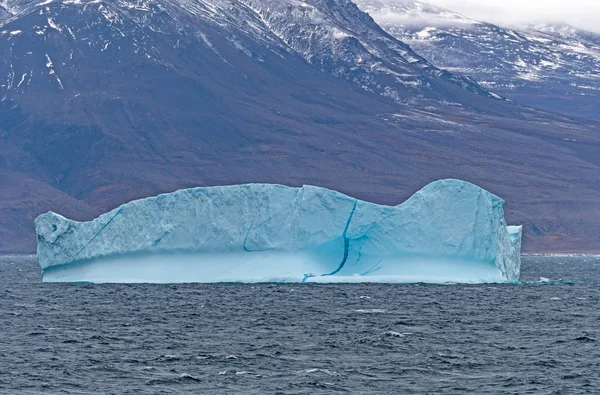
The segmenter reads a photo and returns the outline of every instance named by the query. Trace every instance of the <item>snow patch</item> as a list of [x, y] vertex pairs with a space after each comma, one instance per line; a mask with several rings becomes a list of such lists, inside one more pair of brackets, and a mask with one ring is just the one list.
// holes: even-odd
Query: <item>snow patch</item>
[[46, 52], [45, 56], [47, 60], [46, 65], [47, 69], [48, 67], [49, 69], [53, 67], [53, 63], [48, 54]]
[[17, 88], [20, 87], [23, 82], [24, 82], [27, 75], [27, 73], [24, 73], [21, 78], [18, 84], [17, 83]]
[[416, 32], [416, 37], [422, 40], [424, 40], [429, 38], [433, 35], [431, 34], [436, 31], [436, 28], [434, 27], [427, 27], [425, 28], [417, 33]]

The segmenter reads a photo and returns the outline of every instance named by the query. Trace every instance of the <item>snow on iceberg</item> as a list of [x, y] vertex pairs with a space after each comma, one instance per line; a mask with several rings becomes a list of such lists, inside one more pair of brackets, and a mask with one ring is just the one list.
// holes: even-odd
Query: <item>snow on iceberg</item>
[[472, 184], [457, 180], [441, 180], [428, 185], [398, 206], [383, 206], [358, 200], [328, 189], [311, 186], [297, 188], [268, 184], [252, 184], [188, 189], [130, 202], [89, 222], [75, 222], [51, 212], [37, 217], [38, 257], [45, 282], [149, 282], [162, 283], [195, 282], [510, 282], [519, 280], [521, 227], [506, 227], [502, 199]]

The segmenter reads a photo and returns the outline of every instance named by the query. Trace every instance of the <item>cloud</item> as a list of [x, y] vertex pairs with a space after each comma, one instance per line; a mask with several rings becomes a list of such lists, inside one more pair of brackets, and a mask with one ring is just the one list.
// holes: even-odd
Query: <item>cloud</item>
[[424, 0], [427, 2], [456, 11], [477, 20], [501, 24], [544, 23], [562, 22], [584, 29], [600, 32], [600, 0]]

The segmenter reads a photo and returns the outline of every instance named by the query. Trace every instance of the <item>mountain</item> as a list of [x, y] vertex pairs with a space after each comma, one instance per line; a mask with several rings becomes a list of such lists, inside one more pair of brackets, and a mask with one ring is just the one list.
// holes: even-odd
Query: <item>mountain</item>
[[[499, 99], [469, 78], [457, 76], [436, 68], [412, 51], [408, 46], [388, 35], [370, 18], [349, 1], [336, 2], [314, 1], [314, 5], [287, 1], [240, 1], [224, 0], [208, 2], [189, 1], [111, 2], [32, 2], [28, 0], [4, 0], [10, 12], [21, 16], [3, 29], [5, 51], [14, 44], [28, 41], [28, 45], [56, 44], [46, 42], [51, 36], [65, 47], [72, 46], [72, 53], [58, 53], [60, 65], [54, 65], [51, 54], [33, 51], [17, 52], [10, 56], [23, 56], [23, 64], [15, 64], [9, 56], [3, 60], [12, 77], [11, 65], [22, 68], [20, 76], [36, 72], [35, 65], [45, 72], [51, 68], [57, 71], [50, 80], [64, 90], [57, 68], [64, 74], [78, 66], [82, 56], [106, 57], [115, 51], [120, 51], [119, 56], [147, 56], [150, 60], [167, 68], [178, 63], [172, 59], [167, 62], [162, 59], [174, 55], [186, 45], [210, 48], [213, 44], [208, 33], [224, 27], [228, 34], [225, 39], [231, 45], [257, 61], [264, 61], [262, 54], [251, 52], [256, 45], [276, 51], [301, 57], [321, 70], [359, 85], [366, 89], [402, 102], [418, 98], [439, 100], [444, 99], [464, 100], [464, 91]], [[13, 81], [10, 77], [6, 84], [8, 97], [16, 90], [30, 81]], [[162, 38], [165, 42], [151, 42]], [[55, 52], [59, 48], [47, 48]], [[168, 54], [164, 45], [169, 45]]]
[[5, 21], [8, 21], [12, 15], [6, 10], [0, 6], [0, 24], [3, 24], [7, 22]]
[[88, 219], [132, 199], [188, 187], [254, 182], [282, 183], [292, 186], [311, 184], [335, 189], [361, 199], [386, 204], [398, 204], [431, 181], [447, 177], [468, 180], [507, 199], [506, 214], [508, 222], [525, 224], [524, 246], [530, 250], [600, 249], [598, 201], [600, 180], [599, 124], [545, 113], [509, 102], [470, 79], [437, 68], [390, 35], [348, 0], [159, 0], [131, 1], [73, 0], [55, 1], [0, 0], [1, 9], [10, 10], [0, 29], [0, 251], [31, 251], [35, 245], [33, 217], [50, 209], [78, 220]]
[[563, 25], [521, 26], [510, 28], [472, 20], [452, 11], [414, 0], [357, 0], [357, 4], [368, 13], [388, 32], [404, 42], [434, 65], [458, 74], [472, 77], [483, 86], [498, 94], [531, 106], [572, 116], [600, 120], [600, 34], [589, 32]]

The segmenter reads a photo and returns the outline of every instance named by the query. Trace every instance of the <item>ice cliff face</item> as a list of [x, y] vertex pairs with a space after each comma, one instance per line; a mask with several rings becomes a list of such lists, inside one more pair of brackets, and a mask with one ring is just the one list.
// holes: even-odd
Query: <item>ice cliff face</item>
[[412, 282], [417, 281], [444, 282], [517, 281], [520, 269], [520, 227], [506, 228], [502, 199], [472, 184], [455, 180], [444, 180], [430, 184], [399, 206], [382, 206], [358, 200], [328, 189], [311, 186], [297, 188], [268, 184], [258, 184], [188, 189], [128, 203], [90, 222], [74, 222], [54, 213], [47, 213], [37, 218], [38, 256], [46, 281], [130, 282], [297, 281], [343, 282], [352, 281]]

